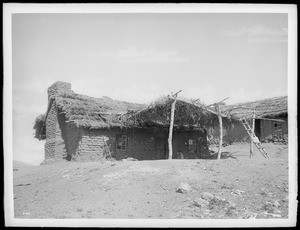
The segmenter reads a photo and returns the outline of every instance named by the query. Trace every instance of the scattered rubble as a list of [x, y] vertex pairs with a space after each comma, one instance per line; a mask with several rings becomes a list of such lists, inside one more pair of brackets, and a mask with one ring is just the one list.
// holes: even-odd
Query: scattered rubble
[[267, 137], [261, 141], [264, 143], [268, 143], [281, 144], [287, 145], [288, 143], [288, 135], [284, 134], [285, 135], [281, 134], [277, 134], [279, 135], [274, 135]]
[[277, 201], [274, 201], [273, 206], [277, 208], [281, 206], [279, 202], [280, 201], [275, 200]]
[[230, 193], [232, 195], [240, 195], [246, 191], [239, 190], [235, 190]]
[[202, 199], [210, 201], [211, 200], [215, 198], [216, 197], [212, 194], [208, 192], [203, 192], [201, 195], [201, 197]]
[[187, 183], [181, 183], [179, 187], [177, 188], [176, 192], [181, 193], [186, 193], [191, 191], [192, 189], [192, 187]]
[[200, 198], [196, 198], [194, 201], [194, 205], [198, 207], [202, 207], [200, 208], [205, 207], [210, 203], [206, 200], [201, 198]]

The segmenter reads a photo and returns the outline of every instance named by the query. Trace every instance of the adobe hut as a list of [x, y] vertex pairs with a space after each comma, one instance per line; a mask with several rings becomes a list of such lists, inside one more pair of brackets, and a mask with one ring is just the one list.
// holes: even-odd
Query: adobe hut
[[[189, 159], [202, 158], [206, 158], [210, 156], [208, 146], [208, 133], [218, 121], [218, 116], [213, 112], [206, 109], [204, 105], [200, 103], [196, 103], [192, 100], [181, 97], [176, 99], [176, 103], [174, 109], [174, 121], [172, 146], [173, 154], [173, 158], [181, 158], [181, 154], [185, 158]], [[133, 123], [135, 127], [140, 127], [140, 129], [149, 129], [155, 131], [154, 135], [156, 142], [152, 151], [157, 153], [156, 159], [163, 159], [167, 158], [169, 153], [168, 149], [168, 140], [171, 116], [171, 109], [174, 98], [168, 96], [164, 96], [150, 104], [148, 107], [140, 111], [127, 115], [127, 123], [129, 126]], [[225, 127], [229, 127], [231, 123], [229, 118], [223, 118]]]
[[[244, 118], [248, 119], [250, 125], [254, 113], [255, 115], [255, 120], [254, 124], [255, 132], [256, 136], [263, 142], [268, 141], [287, 141], [288, 127], [288, 112], [287, 105], [288, 103], [287, 96], [283, 96], [281, 97], [276, 97], [250, 102], [242, 103], [231, 105], [226, 105], [221, 107], [222, 112], [224, 115], [233, 117], [237, 119], [245, 117]], [[234, 124], [234, 128], [229, 130], [225, 129], [224, 139], [230, 143], [244, 141], [249, 141], [249, 137], [243, 125], [239, 122]]]
[[[45, 147], [45, 159], [44, 163], [48, 163], [64, 159], [68, 160], [83, 161], [96, 161], [111, 157], [118, 160], [123, 158], [132, 157], [139, 160], [162, 159], [167, 159], [167, 139], [170, 123], [170, 115], [172, 99], [169, 97], [164, 97], [148, 106], [114, 100], [106, 97], [102, 98], [95, 98], [77, 94], [72, 91], [70, 83], [62, 82], [57, 82], [48, 88], [48, 107], [45, 115], [41, 115], [36, 119], [34, 127], [36, 131], [35, 137], [41, 140], [46, 140]], [[174, 158], [198, 158], [203, 157], [208, 154], [207, 137], [207, 131], [218, 118], [216, 115], [203, 109], [202, 105], [193, 103], [185, 99], [178, 99], [176, 104], [173, 141], [173, 146]]]

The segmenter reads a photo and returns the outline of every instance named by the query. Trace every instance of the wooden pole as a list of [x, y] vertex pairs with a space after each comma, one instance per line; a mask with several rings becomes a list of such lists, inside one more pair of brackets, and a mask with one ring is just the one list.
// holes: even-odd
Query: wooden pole
[[223, 141], [223, 134], [222, 121], [222, 117], [220, 116], [218, 116], [219, 122], [220, 136], [219, 143], [218, 156], [217, 158], [218, 160], [221, 159], [221, 152]]
[[221, 155], [223, 140], [223, 132], [222, 117], [220, 111], [219, 104], [215, 104], [215, 108], [216, 108], [218, 114], [219, 128], [219, 146], [217, 158], [218, 160], [221, 159]]
[[[230, 98], [228, 97], [216, 103], [205, 106], [206, 107], [208, 107], [214, 105], [219, 104], [228, 99]], [[198, 99], [197, 98], [197, 100], [198, 100]]]
[[175, 94], [175, 97], [173, 102], [171, 106], [171, 110], [170, 125], [169, 129], [168, 146], [168, 159], [171, 160], [173, 155], [172, 146], [172, 141], [173, 129], [174, 123], [175, 107], [177, 98], [177, 94]]
[[[256, 132], [255, 131], [255, 110], [253, 111], [252, 120], [252, 128], [251, 126], [252, 130], [252, 133]], [[253, 145], [253, 140], [251, 137], [250, 144], [250, 159], [254, 154], [253, 148], [254, 150]]]

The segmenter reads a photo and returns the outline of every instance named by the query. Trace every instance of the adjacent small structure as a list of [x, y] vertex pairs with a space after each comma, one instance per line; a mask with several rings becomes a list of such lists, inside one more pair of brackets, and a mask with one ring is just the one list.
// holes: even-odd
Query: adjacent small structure
[[[288, 100], [286, 95], [281, 97], [276, 97], [250, 102], [242, 103], [231, 105], [223, 105], [221, 108], [223, 114], [228, 116], [235, 117], [235, 121], [236, 120], [243, 117], [251, 121], [253, 116], [253, 111], [255, 114], [255, 119], [254, 128], [256, 136], [263, 142], [270, 141], [287, 141], [288, 129], [288, 106], [287, 108]], [[234, 122], [232, 129], [224, 129], [224, 142], [231, 143], [245, 141], [249, 141], [249, 137], [246, 131], [240, 122]]]

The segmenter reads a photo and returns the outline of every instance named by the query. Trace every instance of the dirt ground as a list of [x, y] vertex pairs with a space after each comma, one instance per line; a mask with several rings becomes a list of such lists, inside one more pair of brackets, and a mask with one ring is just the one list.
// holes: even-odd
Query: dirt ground
[[287, 145], [269, 143], [265, 143], [264, 146], [271, 159], [265, 159], [256, 148], [254, 158], [249, 159], [249, 144], [241, 144], [226, 146], [223, 151], [233, 155], [225, 159], [217, 160], [200, 159], [190, 160], [125, 161], [107, 162], [62, 162], [39, 166], [29, 166], [15, 162], [13, 175], [14, 193], [14, 208], [15, 218], [113, 218], [136, 219], [140, 218], [171, 219], [187, 218], [192, 219], [217, 219], [256, 218], [260, 219], [271, 218], [288, 218], [288, 152]]

